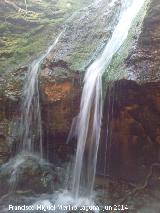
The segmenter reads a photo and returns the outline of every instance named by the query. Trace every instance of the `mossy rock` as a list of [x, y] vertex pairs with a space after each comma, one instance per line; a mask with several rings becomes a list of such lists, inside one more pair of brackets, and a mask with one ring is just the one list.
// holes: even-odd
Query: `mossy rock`
[[1, 14], [0, 21], [0, 36], [1, 40], [0, 45], [1, 48], [0, 53], [1, 58], [0, 61], [0, 75], [7, 71], [15, 69], [30, 62], [42, 52], [47, 48], [49, 42], [54, 39], [59, 32], [63, 24], [68, 17], [75, 11], [89, 4], [91, 0], [84, 1], [64, 0], [52, 0], [48, 1], [44, 0], [39, 1], [27, 0], [27, 9], [26, 11], [25, 1], [13, 0], [8, 0], [7, 2], [1, 1], [0, 4], [0, 10]]

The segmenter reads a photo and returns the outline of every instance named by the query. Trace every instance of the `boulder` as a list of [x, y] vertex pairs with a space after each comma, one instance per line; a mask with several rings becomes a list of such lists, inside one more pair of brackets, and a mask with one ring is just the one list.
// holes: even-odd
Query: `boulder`
[[20, 191], [24, 192], [24, 193], [29, 191], [33, 193], [53, 193], [53, 191], [58, 189], [63, 183], [64, 172], [63, 169], [50, 164], [47, 162], [41, 159], [36, 155], [35, 155], [28, 153], [22, 153], [12, 158], [6, 163], [1, 167], [0, 174], [0, 195], [7, 194], [5, 193], [11, 192], [9, 193]]

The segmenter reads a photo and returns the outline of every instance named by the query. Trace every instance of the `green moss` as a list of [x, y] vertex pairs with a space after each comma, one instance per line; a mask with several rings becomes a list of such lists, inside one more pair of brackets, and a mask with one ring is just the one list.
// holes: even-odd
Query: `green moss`
[[80, 9], [83, 4], [83, 6], [87, 5], [93, 1], [89, 0], [91, 1], [82, 0], [80, 1], [70, 0], [59, 0], [57, 4], [57, 7], [62, 9], [64, 11], [71, 11], [75, 10]]
[[[92, 38], [92, 40], [89, 38], [88, 40], [84, 39], [84, 40], [77, 43], [76, 44], [71, 54], [66, 57], [65, 59], [69, 65], [70, 64], [71, 64], [70, 68], [73, 70], [85, 71], [84, 70], [85, 68], [93, 57], [93, 55], [96, 53], [97, 47], [98, 46], [100, 41], [96, 39], [98, 38]], [[98, 44], [97, 43], [98, 41]]]
[[[47, 48], [45, 47], [48, 46], [51, 40], [53, 40], [58, 33], [62, 24], [70, 16], [73, 11], [77, 10], [91, 2], [91, 0], [84, 1], [66, 0], [44, 0], [38, 1], [28, 0], [28, 10], [26, 13], [25, 8], [24, 1], [13, 0], [18, 6], [24, 10], [18, 11], [16, 10], [11, 7], [11, 8], [3, 10], [0, 9], [1, 14], [0, 21], [0, 35], [1, 39], [0, 46], [0, 75], [8, 71], [12, 70], [28, 63], [31, 61]], [[68, 3], [72, 5], [68, 7]]]
[[77, 52], [75, 49], [75, 53], [72, 54], [68, 59], [68, 63], [72, 62], [71, 69], [74, 70], [78, 70], [80, 71], [84, 69], [88, 61], [92, 56], [95, 51], [96, 51], [96, 47], [97, 47], [95, 44], [91, 43], [89, 44], [88, 42], [85, 46], [84, 42], [82, 45], [82, 50], [81, 47], [77, 47]]
[[143, 7], [139, 13], [134, 21], [130, 30], [128, 36], [126, 40], [117, 53], [113, 58], [112, 61], [104, 74], [103, 79], [105, 83], [112, 82], [112, 81], [124, 78], [128, 78], [128, 72], [124, 66], [124, 62], [127, 57], [129, 53], [129, 50], [133, 47], [135, 42], [135, 38], [138, 38], [139, 34], [140, 34], [142, 25], [148, 6], [149, 1], [150, 0], [146, 1]]

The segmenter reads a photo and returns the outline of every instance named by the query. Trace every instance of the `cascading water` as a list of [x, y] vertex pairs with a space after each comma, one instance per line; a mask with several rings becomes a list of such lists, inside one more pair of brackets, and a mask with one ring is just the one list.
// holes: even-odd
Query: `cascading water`
[[[78, 135], [78, 142], [75, 165], [73, 173], [73, 178], [72, 193], [63, 190], [63, 193], [56, 193], [49, 195], [43, 195], [40, 197], [31, 197], [31, 203], [49, 206], [54, 203], [57, 206], [62, 205], [67, 206], [68, 204], [80, 207], [86, 205], [93, 206], [94, 204], [91, 199], [96, 171], [97, 155], [99, 144], [103, 101], [102, 94], [102, 76], [110, 64], [113, 57], [127, 38], [128, 32], [134, 19], [145, 1], [146, 0], [121, 0], [122, 4], [117, 24], [114, 29], [111, 37], [100, 56], [91, 64], [87, 70], [84, 81], [84, 86], [81, 101], [81, 106], [79, 114], [73, 123], [71, 134], [73, 133]], [[42, 141], [42, 134], [41, 117], [39, 101], [38, 80], [38, 73], [40, 65], [45, 58], [47, 56], [57, 43], [62, 34], [61, 32], [54, 43], [47, 49], [46, 53], [41, 56], [31, 64], [26, 84], [25, 85], [23, 93], [21, 123], [20, 135], [21, 145], [20, 154], [29, 153], [33, 154], [38, 151], [43, 158]], [[12, 182], [16, 182], [16, 177], [17, 167], [21, 171], [21, 166], [28, 158], [23, 158], [17, 156], [16, 160], [7, 167], [11, 170]], [[112, 8], [116, 2], [120, 0], [112, 0], [109, 6]], [[39, 141], [39, 146], [37, 150], [35, 148], [35, 140]], [[35, 161], [39, 162], [39, 157], [36, 156]], [[27, 195], [25, 203], [28, 203], [28, 197]], [[81, 186], [83, 190], [81, 194]], [[59, 208], [58, 210], [54, 212], [59, 212]], [[61, 212], [66, 212], [65, 210]]]
[[[25, 84], [22, 97], [23, 97], [22, 101], [21, 110], [20, 134], [20, 142], [21, 140], [20, 152], [31, 153], [37, 152], [38, 154], [40, 153], [41, 158], [43, 157], [42, 142], [42, 130], [41, 115], [39, 99], [38, 78], [38, 74], [39, 68], [42, 62], [56, 45], [63, 32], [61, 32], [56, 39], [52, 45], [47, 49], [46, 53], [42, 54], [39, 58], [33, 61], [29, 69], [29, 73]], [[38, 142], [39, 140], [39, 145], [37, 151], [35, 148], [35, 138]]]
[[[10, 159], [7, 163], [3, 165], [2, 170], [3, 173], [7, 173], [9, 176], [9, 192], [14, 192], [16, 189], [18, 183], [21, 178], [23, 168], [25, 168], [29, 162], [33, 162], [37, 164], [41, 167], [44, 167], [49, 164], [43, 159], [42, 136], [42, 131], [41, 114], [39, 98], [38, 77], [38, 72], [41, 64], [55, 46], [59, 40], [61, 36], [64, 31], [62, 31], [57, 37], [52, 45], [50, 45], [45, 53], [41, 55], [38, 59], [34, 60], [30, 66], [27, 78], [23, 91], [22, 95], [21, 112], [21, 116], [19, 134], [20, 146], [17, 155], [13, 158]], [[38, 144], [36, 146], [35, 144], [38, 140]]]
[[[106, 46], [102, 54], [91, 64], [87, 70], [84, 81], [84, 85], [81, 100], [80, 112], [78, 116], [78, 121], [76, 125], [78, 130], [77, 139], [78, 143], [77, 148], [75, 164], [73, 175], [72, 193], [74, 197], [78, 198], [81, 194], [80, 188], [84, 186], [83, 193], [85, 188], [85, 195], [91, 197], [95, 178], [97, 158], [97, 154], [99, 145], [101, 127], [102, 107], [103, 103], [102, 98], [102, 75], [106, 70], [115, 54], [119, 49], [124, 42], [127, 37], [128, 33], [133, 21], [137, 14], [139, 12], [145, 1], [146, 0], [133, 0], [129, 1], [127, 0], [123, 0], [118, 22], [113, 32], [111, 37]], [[83, 174], [85, 177], [85, 186], [83, 183]]]

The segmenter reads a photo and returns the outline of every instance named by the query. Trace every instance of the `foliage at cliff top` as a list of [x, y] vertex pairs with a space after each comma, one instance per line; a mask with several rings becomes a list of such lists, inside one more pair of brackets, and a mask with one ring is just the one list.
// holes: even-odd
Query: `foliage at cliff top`
[[34, 58], [46, 49], [46, 45], [51, 42], [60, 30], [64, 22], [74, 11], [78, 10], [88, 4], [92, 0], [77, 0], [79, 1], [71, 0], [9, 0], [0, 0], [0, 64], [0, 75], [5, 72], [16, 68], [26, 64], [30, 62]]

